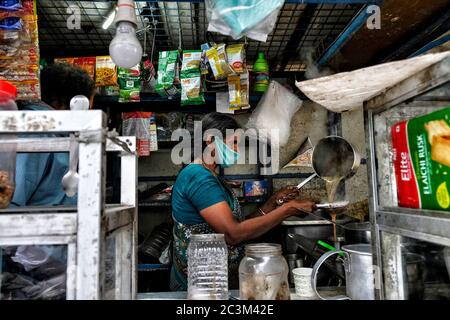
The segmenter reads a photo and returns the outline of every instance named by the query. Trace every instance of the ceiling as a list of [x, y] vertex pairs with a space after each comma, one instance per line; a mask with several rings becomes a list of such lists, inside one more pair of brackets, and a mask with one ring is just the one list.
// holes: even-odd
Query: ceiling
[[[265, 52], [273, 71], [304, 71], [306, 60], [319, 57], [338, 36], [362, 8], [363, 4], [337, 4], [297, 3], [291, 0], [286, 2], [282, 8], [275, 27], [266, 43], [248, 40], [247, 61], [251, 65], [259, 51]], [[116, 31], [112, 26], [107, 30], [102, 29], [102, 24], [115, 5], [116, 1], [66, 1], [38, 0], [37, 5], [41, 56], [45, 58], [104, 55], [108, 53], [108, 46]], [[147, 34], [146, 52], [150, 53], [154, 35], [155, 37], [155, 52], [163, 50], [172, 50], [177, 48], [188, 49], [199, 48], [200, 44], [210, 41], [231, 43], [232, 38], [207, 32], [207, 20], [203, 0], [181, 1], [152, 1], [136, 1], [136, 8], [139, 22], [138, 37], [144, 45], [144, 19], [148, 18], [150, 22], [157, 20], [156, 33], [151, 28]], [[70, 30], [67, 26], [68, 13], [67, 8], [74, 5], [81, 9], [81, 30]]]

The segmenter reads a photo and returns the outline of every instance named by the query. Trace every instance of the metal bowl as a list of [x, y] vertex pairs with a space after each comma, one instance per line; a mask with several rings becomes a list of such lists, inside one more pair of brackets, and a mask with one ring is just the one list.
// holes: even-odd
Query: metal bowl
[[371, 227], [370, 222], [363, 222], [361, 223], [358, 222], [354, 223], [349, 223], [345, 225], [345, 240], [346, 244], [368, 243], [369, 245], [371, 242]]

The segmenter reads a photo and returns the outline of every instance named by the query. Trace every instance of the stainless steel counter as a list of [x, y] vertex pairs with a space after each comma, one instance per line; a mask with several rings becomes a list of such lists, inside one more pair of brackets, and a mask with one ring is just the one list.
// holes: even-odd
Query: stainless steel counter
[[[163, 292], [137, 293], [137, 300], [187, 300], [187, 292], [177, 291], [179, 292]], [[324, 287], [319, 289], [320, 294], [324, 297], [330, 297], [335, 296], [341, 294], [345, 294], [345, 287]], [[295, 290], [291, 287], [291, 300], [318, 300], [318, 297], [310, 298], [302, 298], [295, 294]], [[230, 300], [239, 300], [239, 290], [232, 290], [229, 292], [230, 296]]]

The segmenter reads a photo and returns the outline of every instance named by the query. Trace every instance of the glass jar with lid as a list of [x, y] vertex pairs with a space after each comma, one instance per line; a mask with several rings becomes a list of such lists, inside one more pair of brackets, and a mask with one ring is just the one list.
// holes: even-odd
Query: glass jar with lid
[[188, 299], [193, 300], [228, 300], [228, 251], [223, 234], [194, 234], [190, 236], [190, 241], [187, 252], [188, 262]]
[[281, 245], [269, 243], [260, 243], [258, 244], [250, 244], [245, 247], [245, 256], [242, 260], [239, 267], [239, 274], [240, 300], [290, 300], [290, 293], [288, 281], [289, 268], [285, 259], [282, 255]]
[[[12, 142], [16, 136], [13, 134], [4, 134], [0, 136], [1, 143], [0, 144], [0, 209], [8, 207], [13, 195], [15, 187], [15, 173], [16, 151], [16, 144]], [[0, 80], [0, 112], [5, 112], [17, 110], [17, 107], [15, 101], [17, 94], [16, 87], [7, 81]]]

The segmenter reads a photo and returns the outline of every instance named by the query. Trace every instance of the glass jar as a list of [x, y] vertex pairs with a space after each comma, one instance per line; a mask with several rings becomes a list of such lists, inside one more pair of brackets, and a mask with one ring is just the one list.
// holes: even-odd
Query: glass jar
[[288, 281], [289, 268], [285, 259], [282, 255], [281, 245], [269, 243], [261, 243], [259, 244], [250, 244], [245, 247], [245, 256], [242, 260], [239, 267], [239, 274], [240, 300], [290, 300], [290, 291]]
[[193, 300], [228, 300], [228, 251], [223, 234], [194, 234], [191, 235], [187, 253], [188, 261], [188, 299]]
[[[8, 207], [13, 195], [15, 187], [15, 174], [16, 152], [16, 143], [0, 143], [0, 209]], [[4, 112], [17, 110], [15, 99], [17, 95], [16, 87], [6, 81], [0, 80], [0, 112]], [[2, 134], [0, 138], [2, 142], [15, 139], [15, 134]]]

